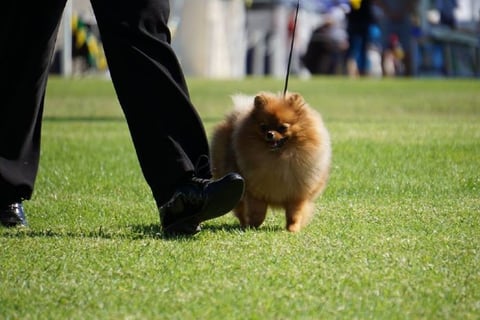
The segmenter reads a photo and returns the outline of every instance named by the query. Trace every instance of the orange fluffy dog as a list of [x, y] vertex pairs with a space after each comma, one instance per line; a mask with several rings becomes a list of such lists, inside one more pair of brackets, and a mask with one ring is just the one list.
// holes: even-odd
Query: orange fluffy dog
[[261, 92], [254, 97], [239, 95], [233, 97], [235, 109], [214, 129], [211, 145], [212, 170], [214, 177], [218, 178], [231, 171], [239, 172], [245, 179], [245, 193], [234, 212], [243, 227], [258, 227], [264, 222], [268, 207], [279, 207], [285, 209], [287, 230], [294, 232], [300, 231], [310, 221], [314, 208], [314, 201], [326, 187], [330, 171], [331, 153], [330, 137], [320, 115], [305, 102], [302, 96], [296, 93], [288, 93], [284, 96], [265, 92]]

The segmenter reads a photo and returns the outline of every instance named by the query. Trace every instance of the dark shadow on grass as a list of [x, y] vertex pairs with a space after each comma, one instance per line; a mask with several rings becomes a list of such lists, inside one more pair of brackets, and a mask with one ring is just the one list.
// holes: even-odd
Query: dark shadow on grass
[[[0, 238], [91, 238], [116, 239], [128, 239], [132, 240], [151, 239], [159, 239], [171, 241], [191, 241], [196, 239], [196, 235], [169, 235], [164, 233], [161, 229], [160, 225], [156, 223], [129, 225], [121, 229], [107, 229], [101, 226], [94, 230], [57, 230], [47, 229], [37, 230], [29, 228], [21, 228], [3, 229]], [[252, 231], [255, 232], [276, 232], [283, 231], [282, 227], [274, 225], [245, 229], [236, 223], [209, 224], [205, 223], [201, 228], [200, 233], [204, 232], [219, 233], [228, 233], [235, 234]]]
[[129, 228], [137, 235], [143, 235], [143, 238], [156, 238], [164, 240], [175, 241], [194, 240], [196, 235], [170, 235], [162, 232], [161, 228], [159, 224], [152, 224], [148, 225], [142, 224], [136, 225], [130, 225]]
[[0, 234], [0, 238], [27, 238], [25, 237], [34, 238], [80, 238], [92, 238], [115, 239], [129, 239], [134, 240], [150, 238], [161, 238], [161, 231], [159, 226], [155, 227], [153, 226], [144, 226], [148, 232], [144, 233], [135, 232], [133, 226], [128, 226], [120, 230], [118, 229], [107, 229], [100, 227], [94, 230], [64, 230], [44, 229], [18, 228], [6, 229]]
[[275, 225], [265, 225], [258, 228], [243, 228], [238, 224], [230, 224], [224, 223], [222, 224], [206, 224], [202, 226], [202, 230], [214, 233], [226, 232], [227, 233], [236, 233], [249, 231], [258, 232], [279, 232], [285, 230], [281, 226]]
[[[277, 232], [285, 230], [282, 227], [274, 225], [275, 226], [262, 226], [258, 228], [250, 228], [246, 229], [241, 227], [238, 223], [231, 223], [213, 224], [205, 223], [201, 225], [201, 229], [198, 234], [205, 232], [214, 233], [228, 233], [235, 234], [242, 233], [247, 231], [262, 232]], [[152, 224], [150, 225], [135, 225], [129, 227], [137, 234], [141, 234], [148, 238], [152, 237], [159, 238], [166, 240], [185, 240], [196, 239], [195, 235], [169, 235], [161, 232], [159, 225]]]

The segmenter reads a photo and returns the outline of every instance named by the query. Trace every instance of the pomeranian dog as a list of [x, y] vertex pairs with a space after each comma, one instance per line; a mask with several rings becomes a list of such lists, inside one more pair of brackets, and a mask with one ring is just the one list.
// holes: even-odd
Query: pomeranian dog
[[242, 227], [260, 227], [265, 220], [268, 208], [284, 208], [286, 217], [286, 230], [296, 233], [310, 222], [314, 209], [314, 202], [326, 187], [330, 173], [331, 155], [331, 145], [330, 136], [319, 113], [308, 105], [299, 93], [275, 94], [268, 92], [260, 92], [256, 96], [236, 95], [232, 97], [234, 109], [223, 121], [214, 128], [211, 143], [211, 167], [214, 178], [218, 178], [232, 171], [237, 172], [245, 178], [245, 194], [233, 211]]

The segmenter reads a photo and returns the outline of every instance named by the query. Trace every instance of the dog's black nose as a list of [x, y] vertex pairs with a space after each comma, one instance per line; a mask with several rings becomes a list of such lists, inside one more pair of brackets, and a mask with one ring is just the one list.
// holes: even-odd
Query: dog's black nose
[[269, 131], [266, 133], [266, 137], [267, 141], [271, 141], [274, 140], [275, 137], [275, 133], [273, 131]]

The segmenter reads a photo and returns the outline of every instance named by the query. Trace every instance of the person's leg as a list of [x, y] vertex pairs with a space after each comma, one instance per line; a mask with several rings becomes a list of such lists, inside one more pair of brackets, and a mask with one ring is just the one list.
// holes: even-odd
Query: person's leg
[[20, 207], [11, 205], [31, 198], [37, 173], [40, 153], [40, 140], [41, 122], [45, 91], [50, 63], [54, 48], [59, 23], [65, 4], [65, 0], [49, 1], [48, 5], [40, 1], [33, 1], [26, 4], [21, 1], [9, 0], [2, 8], [0, 23], [0, 33], [3, 45], [0, 51], [0, 69], [5, 80], [0, 87], [0, 95], [2, 100], [0, 111], [0, 216], [11, 210], [17, 212]]
[[[195, 163], [203, 156], [209, 156], [209, 150], [207, 136], [200, 118], [190, 100], [185, 80], [179, 63], [170, 45], [170, 34], [167, 24], [169, 13], [168, 1], [149, 1], [127, 0], [100, 1], [92, 0], [93, 8], [95, 13], [114, 86], [127, 120], [133, 141], [144, 175], [153, 192], [159, 206], [169, 199], [179, 181], [192, 175]], [[211, 178], [209, 170], [200, 174], [204, 178]]]
[[200, 118], [191, 102], [182, 70], [175, 54], [170, 45], [171, 38], [167, 23], [170, 11], [168, 0], [91, 0], [96, 17], [112, 79], [118, 98], [126, 117], [142, 171], [160, 210], [160, 218], [164, 229], [175, 232], [191, 234], [196, 232], [200, 222], [225, 214], [235, 206], [243, 192], [243, 179], [236, 174], [230, 174], [221, 179], [211, 181], [210, 165], [204, 163], [202, 171], [196, 164], [209, 156], [209, 147], [206, 133]]
[[402, 45], [405, 55], [404, 59], [405, 69], [405, 76], [415, 76], [417, 73], [417, 42], [414, 36], [413, 31], [413, 25], [408, 21], [403, 23], [398, 26], [398, 32], [399, 40]]
[[358, 57], [358, 67], [360, 75], [364, 76], [368, 75], [368, 70], [369, 72], [370, 66], [368, 56], [368, 48], [370, 39], [369, 34], [369, 30], [368, 28], [364, 28], [361, 32], [360, 39], [361, 39], [359, 56]]
[[354, 32], [349, 32], [349, 45], [346, 56], [346, 64], [347, 74], [352, 77], [355, 77], [359, 75], [359, 67], [358, 63], [360, 55], [361, 49], [361, 38], [358, 34]]

